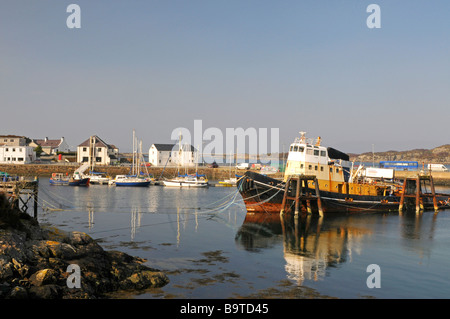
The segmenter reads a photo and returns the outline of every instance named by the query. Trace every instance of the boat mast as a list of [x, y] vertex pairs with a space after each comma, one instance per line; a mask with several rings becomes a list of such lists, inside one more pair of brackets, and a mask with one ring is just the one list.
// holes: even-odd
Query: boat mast
[[132, 146], [133, 150], [132, 151], [132, 175], [135, 175], [135, 131], [133, 128], [133, 139]]

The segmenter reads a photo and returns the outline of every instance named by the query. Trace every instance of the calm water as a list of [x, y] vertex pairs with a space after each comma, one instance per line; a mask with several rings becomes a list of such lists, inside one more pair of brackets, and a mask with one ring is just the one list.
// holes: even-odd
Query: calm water
[[[171, 283], [160, 289], [148, 290], [137, 295], [120, 295], [114, 297], [127, 298], [263, 298], [313, 298], [328, 297], [351, 298], [450, 298], [450, 211], [426, 212], [416, 216], [415, 212], [385, 214], [343, 215], [303, 218], [286, 217], [281, 221], [279, 215], [246, 215], [242, 200], [235, 188], [213, 187], [206, 189], [173, 189], [156, 186], [145, 188], [123, 188], [95, 185], [86, 188], [50, 186], [44, 177], [40, 180], [39, 197], [39, 219], [41, 224], [49, 224], [68, 231], [78, 230], [88, 233], [106, 249], [120, 250], [148, 260], [147, 265], [167, 272]], [[371, 264], [379, 264], [381, 288], [368, 288], [366, 282], [369, 274], [366, 267]], [[53, 210], [42, 210], [43, 206]], [[448, 193], [450, 189], [440, 189]]]

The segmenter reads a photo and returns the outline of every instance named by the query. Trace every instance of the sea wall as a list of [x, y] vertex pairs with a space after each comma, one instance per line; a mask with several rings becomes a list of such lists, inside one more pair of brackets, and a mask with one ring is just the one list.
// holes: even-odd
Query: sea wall
[[[0, 167], [0, 171], [4, 171], [12, 175], [16, 175], [30, 177], [50, 177], [52, 173], [61, 173], [70, 175], [79, 167], [78, 165], [62, 164], [25, 164], [21, 165], [7, 164], [2, 164]], [[236, 170], [225, 167], [214, 168], [202, 167], [198, 167], [198, 174], [205, 174], [209, 180], [219, 180], [234, 177], [234, 174], [243, 175], [246, 170]], [[126, 166], [96, 166], [96, 171], [108, 173], [106, 174], [113, 177], [117, 175], [130, 173], [130, 167]], [[148, 172], [156, 178], [162, 177], [171, 178], [177, 174], [177, 168], [148, 167]], [[283, 172], [270, 175], [275, 178], [282, 178]], [[191, 174], [195, 173], [195, 169], [191, 168], [186, 171]], [[180, 169], [180, 173], [184, 173], [184, 169]]]
[[[437, 172], [439, 171], [433, 172], [432, 170], [431, 175], [433, 177], [434, 185], [441, 185], [450, 186], [450, 172]], [[412, 178], [417, 177], [417, 176], [419, 172], [415, 171], [395, 171], [395, 178], [397, 179]]]

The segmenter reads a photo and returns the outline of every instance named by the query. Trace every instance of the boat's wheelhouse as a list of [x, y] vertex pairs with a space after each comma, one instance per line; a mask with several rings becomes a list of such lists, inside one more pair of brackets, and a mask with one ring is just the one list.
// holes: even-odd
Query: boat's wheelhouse
[[[296, 139], [290, 146], [285, 172], [284, 179], [286, 182], [291, 175], [311, 175], [316, 176], [321, 188], [330, 190], [331, 188], [338, 187], [337, 185], [345, 182], [348, 178], [348, 168], [343, 166], [343, 162], [342, 159], [335, 159], [336, 156], [330, 156], [328, 148], [320, 145], [321, 140], [320, 136], [315, 143], [311, 140], [306, 140], [304, 132], [301, 132], [301, 137]], [[336, 152], [333, 148], [333, 154]]]

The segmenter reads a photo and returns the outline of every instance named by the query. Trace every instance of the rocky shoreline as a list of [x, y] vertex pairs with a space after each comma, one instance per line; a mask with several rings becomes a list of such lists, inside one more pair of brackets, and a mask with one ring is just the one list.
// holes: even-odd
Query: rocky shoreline
[[6, 198], [0, 193], [0, 299], [105, 299], [107, 293], [122, 290], [139, 290], [165, 286], [169, 281], [168, 277], [158, 270], [145, 266], [145, 260], [117, 251], [106, 251], [93, 239], [84, 232], [74, 232], [66, 233], [57, 229], [41, 227], [37, 221], [29, 215], [13, 209]]

